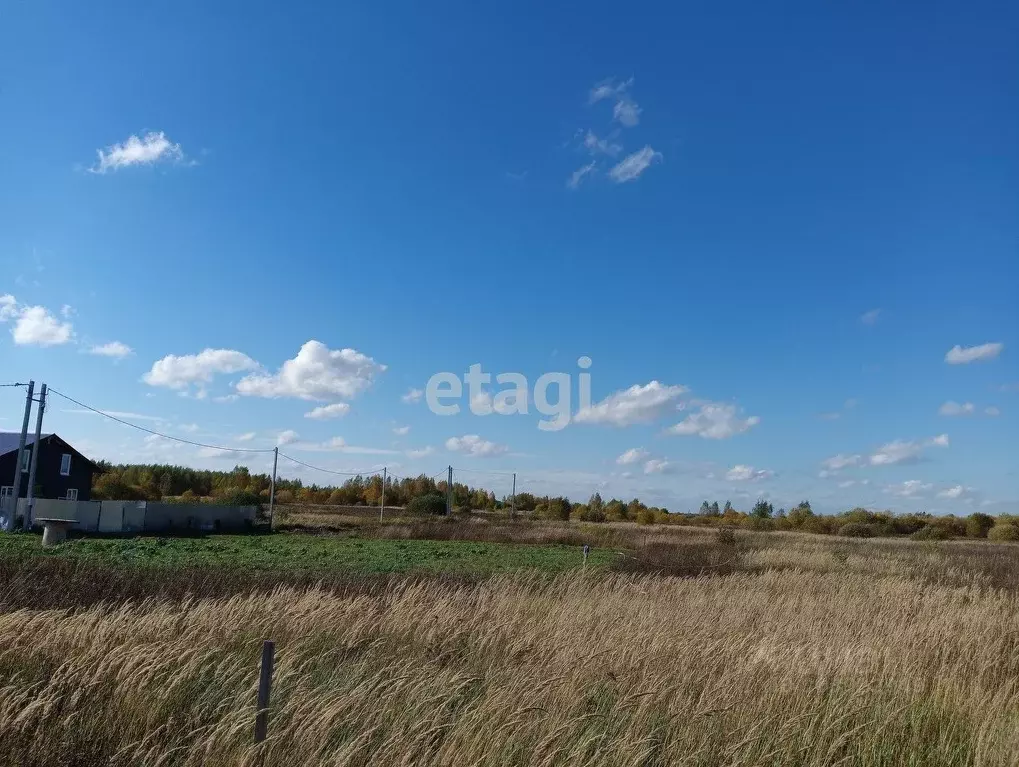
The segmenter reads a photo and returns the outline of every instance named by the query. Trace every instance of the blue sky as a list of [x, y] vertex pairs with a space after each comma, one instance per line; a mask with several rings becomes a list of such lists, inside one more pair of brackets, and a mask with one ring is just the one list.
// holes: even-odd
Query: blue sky
[[[1019, 362], [1019, 47], [1019, 10], [1010, 3], [860, 3], [839, 8], [812, 3], [641, 4], [616, 7], [491, 3], [291, 6], [264, 3], [82, 4], [36, 1], [9, 6], [0, 34], [0, 291], [0, 383], [33, 378], [90, 405], [180, 437], [230, 447], [273, 447], [317, 466], [343, 471], [386, 465], [399, 475], [459, 468], [458, 477], [509, 492], [503, 472], [516, 471], [522, 491], [638, 496], [680, 511], [716, 497], [746, 508], [760, 495], [786, 507], [807, 496], [826, 512], [859, 505], [908, 511], [1019, 510]], [[537, 415], [439, 416], [403, 397], [441, 370], [462, 374], [475, 362], [491, 373], [572, 373], [580, 356], [590, 356], [593, 409], [560, 432], [539, 431]], [[155, 440], [53, 398], [44, 423], [93, 457], [231, 467], [239, 457]], [[0, 429], [19, 426], [22, 394], [0, 388]], [[285, 473], [324, 483], [332, 477], [283, 462]], [[244, 461], [263, 470], [266, 456]]]

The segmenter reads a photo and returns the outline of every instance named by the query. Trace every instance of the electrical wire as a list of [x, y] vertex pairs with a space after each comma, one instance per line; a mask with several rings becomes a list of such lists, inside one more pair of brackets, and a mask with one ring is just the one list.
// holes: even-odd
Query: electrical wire
[[330, 474], [349, 477], [371, 475], [376, 475], [381, 473], [382, 469], [371, 470], [356, 472], [344, 472], [332, 470], [312, 465], [294, 458], [280, 451], [279, 456], [287, 459], [296, 464], [315, 470]]
[[505, 472], [486, 470], [475, 470], [458, 468], [454, 467], [454, 472], [464, 472], [478, 474], [505, 476], [514, 477], [514, 472]]
[[211, 449], [235, 452], [258, 453], [273, 453], [273, 448], [251, 448], [229, 447], [198, 442], [166, 434], [138, 425], [117, 417], [81, 402], [51, 387], [47, 391], [79, 406], [119, 423], [162, 438], [194, 446]]
[[17, 387], [22, 387], [22, 388], [26, 386], [26, 384], [20, 383], [3, 383], [5, 384], [0, 384], [0, 388]]

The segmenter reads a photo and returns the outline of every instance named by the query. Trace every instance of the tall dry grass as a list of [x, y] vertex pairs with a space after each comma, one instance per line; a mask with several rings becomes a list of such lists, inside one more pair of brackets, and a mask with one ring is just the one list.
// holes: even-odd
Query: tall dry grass
[[[690, 578], [596, 572], [549, 578], [523, 572], [476, 583], [390, 580], [361, 591], [295, 587], [231, 597], [99, 605], [80, 610], [20, 610], [0, 615], [0, 762], [13, 764], [344, 765], [1013, 765], [1019, 752], [1019, 605], [1014, 591], [997, 587], [978, 569], [963, 577], [966, 558], [954, 560], [961, 574], [936, 581], [927, 570], [945, 550], [904, 543], [897, 548], [865, 542], [838, 551], [813, 547], [799, 538], [769, 538], [742, 552], [752, 571]], [[268, 741], [251, 745], [259, 641], [275, 638], [278, 660]], [[1002, 549], [1016, 568], [1015, 548]]]

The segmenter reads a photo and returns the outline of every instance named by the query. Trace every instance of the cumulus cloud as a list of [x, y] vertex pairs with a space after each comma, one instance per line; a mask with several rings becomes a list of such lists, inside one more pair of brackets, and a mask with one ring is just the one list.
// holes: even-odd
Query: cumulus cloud
[[910, 440], [912, 441], [895, 440], [880, 447], [869, 457], [868, 461], [871, 466], [894, 465], [898, 464], [913, 463], [919, 460], [925, 447], [949, 447], [949, 439], [947, 434], [942, 434], [925, 441]]
[[65, 344], [73, 339], [73, 325], [69, 322], [62, 322], [45, 307], [20, 305], [12, 294], [0, 295], [0, 322], [14, 321], [10, 332], [16, 345], [23, 345], [47, 347]]
[[256, 436], [256, 432], [249, 432], [242, 434], [235, 437], [236, 441], [245, 442], [252, 441]]
[[414, 404], [418, 403], [422, 400], [424, 393], [422, 389], [410, 388], [401, 398], [402, 402], [409, 404]]
[[955, 346], [945, 354], [945, 362], [949, 364], [966, 364], [978, 361], [988, 361], [997, 358], [1004, 348], [1004, 344], [1000, 342], [992, 342], [970, 347]]
[[91, 355], [103, 356], [117, 359], [121, 359], [132, 354], [133, 350], [127, 345], [118, 341], [113, 341], [104, 344], [92, 346], [88, 351]]
[[652, 149], [649, 145], [629, 155], [612, 168], [609, 172], [609, 177], [617, 183], [623, 183], [637, 179], [652, 163], [662, 159], [663, 155]]
[[580, 409], [574, 419], [577, 423], [609, 424], [617, 426], [628, 426], [633, 424], [650, 422], [659, 417], [680, 397], [688, 391], [686, 387], [678, 385], [666, 385], [654, 380], [643, 386], [634, 385], [624, 390], [617, 391], [596, 404]]
[[482, 439], [479, 435], [470, 434], [460, 437], [453, 437], [447, 440], [445, 444], [447, 450], [477, 457], [488, 457], [502, 454], [508, 451], [508, 447]]
[[616, 458], [616, 463], [622, 465], [627, 465], [639, 462], [648, 456], [648, 452], [642, 448], [637, 447], [629, 449]]
[[970, 415], [975, 412], [975, 406], [968, 402], [960, 404], [953, 401], [947, 401], [941, 405], [938, 412], [943, 416], [951, 416]]
[[1000, 411], [999, 408], [992, 406], [987, 406], [984, 411], [985, 415], [992, 417], [996, 417], [1000, 415]]
[[392, 430], [395, 435], [400, 436], [406, 436], [410, 432], [411, 428], [408, 424], [404, 426], [396, 427]]
[[247, 375], [236, 384], [236, 391], [242, 395], [272, 398], [287, 397], [310, 400], [350, 399], [371, 387], [377, 375], [386, 370], [386, 366], [353, 349], [330, 350], [325, 344], [315, 340], [308, 340], [301, 348], [295, 358], [285, 361], [278, 372], [274, 374], [254, 373]]
[[247, 355], [235, 350], [208, 348], [195, 355], [168, 355], [154, 363], [151, 369], [143, 375], [142, 380], [149, 385], [179, 390], [185, 390], [192, 384], [210, 383], [216, 374], [230, 374], [258, 368], [258, 363]]
[[730, 481], [736, 481], [740, 482], [747, 481], [758, 481], [767, 479], [773, 476], [774, 472], [770, 470], [756, 469], [754, 467], [743, 465], [735, 465], [726, 472], [726, 479]]
[[281, 447], [287, 445], [297, 442], [299, 436], [297, 432], [293, 430], [284, 430], [278, 434], [276, 445]]
[[93, 173], [103, 174], [109, 171], [139, 165], [151, 165], [162, 162], [180, 162], [185, 158], [180, 144], [174, 143], [161, 131], [153, 131], [140, 138], [134, 134], [122, 143], [109, 146], [106, 150], [97, 150], [98, 160], [96, 165], [90, 169]]
[[749, 430], [760, 422], [760, 418], [756, 416], [740, 418], [736, 405], [710, 402], [701, 404], [697, 412], [692, 413], [683, 420], [666, 430], [669, 434], [686, 436], [695, 435], [709, 439], [725, 439]]
[[954, 500], [961, 498], [967, 491], [969, 489], [961, 485], [957, 485], [937, 492], [937, 498], [950, 499]]
[[305, 418], [322, 420], [343, 417], [350, 411], [350, 405], [346, 403], [334, 403], [329, 405], [319, 406], [304, 414]]
[[432, 446], [425, 446], [424, 448], [407, 450], [406, 455], [410, 458], [414, 459], [423, 458], [434, 454], [435, 450]]

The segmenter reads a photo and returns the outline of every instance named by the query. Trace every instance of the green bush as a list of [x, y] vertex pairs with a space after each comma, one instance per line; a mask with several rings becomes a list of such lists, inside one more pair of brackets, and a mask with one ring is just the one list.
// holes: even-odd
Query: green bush
[[1019, 541], [1019, 525], [1008, 523], [1003, 523], [999, 522], [989, 529], [987, 536], [988, 539], [996, 541]]
[[442, 495], [436, 494], [430, 494], [416, 497], [407, 503], [405, 508], [406, 512], [413, 514], [421, 514], [444, 515], [446, 512], [446, 500]]
[[951, 531], [945, 527], [933, 524], [929, 524], [912, 533], [909, 537], [913, 540], [922, 541], [934, 541], [949, 540], [953, 537]]
[[874, 531], [871, 525], [863, 522], [849, 522], [838, 529], [838, 535], [846, 537], [865, 538], [869, 538], [874, 536]]

